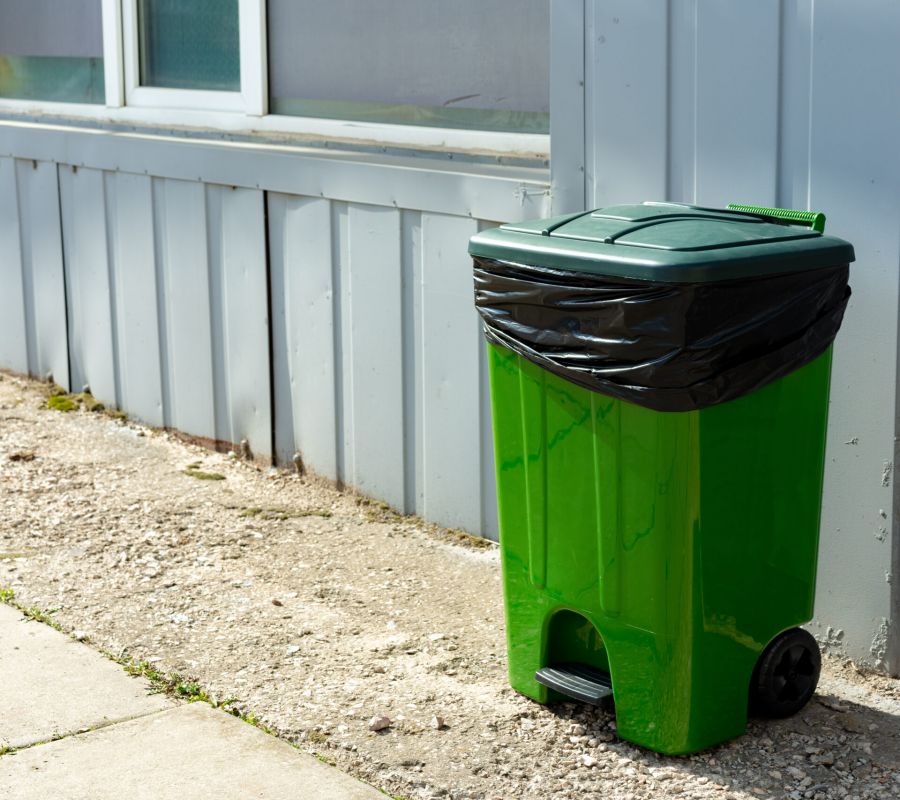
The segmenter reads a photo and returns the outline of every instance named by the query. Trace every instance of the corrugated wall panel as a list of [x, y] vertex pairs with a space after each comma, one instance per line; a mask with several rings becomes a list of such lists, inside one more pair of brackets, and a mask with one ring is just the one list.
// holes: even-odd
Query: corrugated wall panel
[[[829, 213], [829, 231], [855, 242], [857, 261], [851, 270], [852, 297], [843, 330], [836, 341], [825, 486], [817, 616], [826, 624], [843, 629], [846, 648], [883, 668], [889, 663], [887, 625], [893, 616], [893, 646], [900, 648], [900, 607], [891, 609], [889, 599], [900, 565], [891, 559], [890, 515], [893, 504], [893, 537], [900, 537], [894, 458], [897, 398], [897, 326], [900, 262], [900, 103], [895, 102], [900, 71], [900, 5], [867, 0], [852, 4], [818, 0], [813, 18], [811, 102], [809, 108], [809, 203]], [[900, 673], [900, 649], [889, 660], [894, 670]], [[890, 86], [895, 99], [886, 102], [885, 87]], [[895, 587], [894, 603], [900, 602], [900, 593]]]
[[212, 304], [213, 318], [219, 311], [222, 317], [213, 328], [214, 343], [221, 343], [221, 356], [215, 361], [217, 412], [221, 398], [221, 414], [217, 413], [216, 439], [237, 443], [247, 440], [254, 455], [272, 457], [272, 447], [269, 358], [269, 323], [264, 196], [260, 191], [217, 186], [207, 187], [208, 209], [215, 209], [217, 213], [207, 218], [210, 236], [217, 244], [210, 251], [218, 256], [211, 261]]
[[[62, 381], [70, 352], [73, 366], [71, 389], [89, 385], [97, 397], [151, 424], [174, 427], [194, 436], [235, 443], [246, 437], [255, 455], [268, 456], [273, 444], [283, 464], [299, 451], [308, 467], [431, 520], [497, 536], [486, 361], [472, 301], [471, 267], [466, 253], [467, 237], [490, 223], [476, 221], [476, 208], [511, 219], [547, 214], [546, 175], [536, 170], [451, 170], [439, 162], [396, 160], [376, 164], [297, 151], [294, 162], [321, 172], [320, 196], [270, 194], [246, 185], [254, 161], [242, 145], [227, 149], [239, 167], [237, 187], [198, 180], [189, 155], [201, 153], [195, 142], [128, 141], [163, 170], [141, 174], [120, 170], [121, 159], [109, 160], [112, 147], [131, 165], [136, 155], [115, 139], [98, 148], [98, 138], [73, 131], [58, 136], [42, 130], [40, 148], [58, 148], [60, 162], [19, 161], [14, 173], [3, 173], [5, 202], [3, 252], [16, 266], [4, 297], [16, 299], [3, 321], [20, 355], [1, 354], [6, 365], [33, 360]], [[29, 154], [36, 141], [0, 124], [2, 140]], [[207, 166], [222, 149], [218, 145], [202, 150]], [[289, 163], [260, 152], [259, 164]], [[30, 285], [39, 296], [31, 323]], [[398, 197], [422, 202], [403, 209]], [[261, 172], [269, 186], [274, 172]]]
[[25, 161], [20, 160], [16, 162], [20, 218], [22, 229], [22, 253], [26, 293], [26, 317], [29, 339], [29, 374], [42, 378], [50, 377], [61, 386], [69, 387], [68, 343], [63, 255], [57, 165], [51, 162]]
[[365, 493], [382, 498], [396, 508], [405, 508], [405, 459], [403, 405], [403, 334], [402, 317], [400, 211], [393, 208], [351, 205], [348, 214], [348, 255], [345, 312], [349, 318], [350, 391], [353, 461], [349, 482]]
[[[269, 333], [265, 219], [262, 192], [167, 179], [153, 179], [150, 198], [144, 185], [133, 202], [152, 206], [153, 232], [141, 231], [144, 254], [142, 290], [146, 291], [144, 311], [133, 321], [123, 316], [120, 320], [126, 341], [133, 342], [135, 347], [152, 346], [154, 332], [158, 338], [160, 381], [157, 385], [153, 363], [143, 386], [146, 413], [158, 416], [157, 405], [162, 408], [161, 423], [209, 440], [236, 444], [246, 439], [255, 456], [271, 457], [271, 417], [269, 383]], [[148, 253], [155, 255], [152, 275]], [[157, 298], [155, 310], [148, 300]], [[123, 260], [122, 269], [132, 269]]]
[[0, 365], [25, 374], [28, 370], [28, 353], [25, 312], [26, 306], [23, 282], [19, 202], [14, 158], [0, 158], [0, 246], [2, 254], [0, 261]]
[[474, 220], [425, 214], [422, 218], [422, 303], [423, 405], [421, 425], [423, 434], [424, 516], [452, 527], [478, 531], [482, 526], [481, 479], [479, 349], [482, 345], [479, 322], [473, 303], [473, 287], [470, 258], [460, 245], [478, 230]]
[[479, 322], [473, 306], [471, 264], [465, 250], [468, 237], [485, 225], [469, 218], [273, 194], [268, 199], [272, 293], [276, 452], [284, 464], [298, 451], [304, 463], [319, 474], [344, 481], [401, 509], [440, 523], [496, 537], [497, 531], [487, 375]]
[[[850, 274], [854, 293], [835, 348], [817, 603], [820, 632], [843, 630], [835, 641], [855, 658], [900, 670], [900, 632], [888, 633], [889, 619], [900, 614], [900, 592], [891, 593], [890, 576], [898, 571], [888, 529], [900, 537], [900, 506], [894, 496], [893, 479], [897, 397], [897, 317], [900, 263], [900, 163], [896, 144], [900, 139], [900, 105], [884, 101], [884, 87], [900, 74], [900, 8], [877, 0], [850, 5], [832, 0], [776, 0], [739, 4], [702, 0], [670, 0], [666, 3], [588, 0], [586, 108], [589, 205], [660, 198], [715, 206], [734, 201], [823, 210], [829, 215], [828, 230], [855, 243], [858, 259]], [[891, 640], [896, 652], [886, 654]]]
[[334, 479], [338, 478], [337, 457], [333, 264], [330, 201], [271, 194], [268, 199], [269, 239], [271, 271], [276, 454], [281, 463], [290, 463], [295, 453], [299, 452], [304, 464], [319, 474]]
[[103, 172], [94, 169], [78, 168], [61, 165], [59, 169], [60, 201], [61, 205], [68, 316], [69, 352], [72, 390], [78, 392], [88, 386], [95, 397], [104, 403], [115, 405], [117, 401], [116, 376], [108, 252], [106, 206]]
[[[706, 204], [720, 206], [733, 202], [767, 205], [775, 203], [778, 142], [779, 54], [780, 21], [778, 0], [756, 0], [751, 3], [700, 2], [696, 18], [695, 125], [695, 193]], [[672, 109], [673, 114], [685, 113], [683, 109]]]
[[588, 0], [586, 9], [585, 78], [585, 127], [587, 204], [597, 206], [658, 198], [665, 193], [665, 167], [667, 150], [666, 97], [667, 43], [667, 18], [665, 6], [657, 0]]
[[157, 291], [152, 179], [147, 176], [116, 173], [107, 175], [107, 196], [111, 233], [115, 292], [118, 368], [120, 396], [119, 405], [135, 417], [151, 425], [160, 426], [164, 424], [159, 326], [156, 300]]
[[163, 362], [168, 390], [164, 416], [166, 425], [195, 435], [212, 439], [216, 439], [209, 275], [205, 186], [201, 183], [157, 178], [153, 187], [159, 198], [155, 223], [159, 227], [162, 249], [160, 253], [163, 288], [166, 349]]

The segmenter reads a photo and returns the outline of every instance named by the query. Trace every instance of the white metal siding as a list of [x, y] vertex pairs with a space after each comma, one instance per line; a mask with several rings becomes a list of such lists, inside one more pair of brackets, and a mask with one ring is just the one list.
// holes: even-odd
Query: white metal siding
[[45, 161], [19, 160], [9, 157], [0, 157], [0, 366], [45, 377], [50, 376], [63, 385], [68, 385], [69, 377], [59, 199], [56, 164]]
[[[885, 666], [888, 661], [886, 628], [891, 618], [891, 509], [897, 514], [892, 481], [896, 419], [898, 272], [900, 262], [900, 106], [895, 99], [900, 70], [900, 5], [880, 0], [846, 3], [833, 0], [760, 0], [750, 3], [694, 0], [587, 0], [585, 9], [587, 205], [594, 206], [659, 198], [714, 206], [734, 202], [823, 210], [828, 214], [828, 231], [855, 243], [857, 259], [851, 270], [852, 300], [836, 343], [822, 523], [817, 609], [823, 636], [829, 625], [852, 657]], [[900, 653], [896, 653], [892, 669], [900, 669]]]
[[288, 462], [296, 451], [315, 472], [345, 482], [405, 510], [444, 524], [496, 535], [496, 511], [492, 502], [493, 468], [490, 440], [482, 437], [488, 405], [481, 355], [483, 345], [472, 299], [471, 267], [464, 245], [479, 226], [472, 218], [274, 194], [268, 200], [272, 278], [276, 451], [281, 462]]
[[[473, 301], [468, 238], [490, 220], [545, 216], [550, 212], [546, 175], [542, 171], [481, 166], [468, 171], [435, 159], [362, 159], [344, 154], [324, 158], [320, 151], [137, 137], [49, 126], [0, 123], [0, 151], [53, 160], [38, 161], [48, 209], [63, 209], [56, 222], [59, 289], [54, 296], [63, 335], [67, 316], [71, 381], [56, 367], [57, 380], [76, 391], [88, 385], [97, 398], [153, 425], [172, 427], [205, 439], [236, 443], [246, 438], [255, 454], [288, 464], [297, 452], [308, 468], [429, 520], [497, 538], [497, 527], [488, 387], [483, 343]], [[4, 260], [0, 364], [35, 374], [27, 331], [31, 304], [23, 300], [36, 276], [18, 252], [44, 246], [35, 227], [21, 224], [23, 175], [31, 181], [32, 161], [0, 158], [0, 246], [15, 258]]]

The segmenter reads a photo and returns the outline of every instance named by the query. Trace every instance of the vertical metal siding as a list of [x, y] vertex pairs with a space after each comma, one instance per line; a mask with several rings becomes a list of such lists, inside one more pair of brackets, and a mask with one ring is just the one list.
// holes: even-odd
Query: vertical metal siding
[[323, 475], [346, 482], [401, 509], [440, 523], [497, 536], [487, 379], [479, 323], [472, 302], [471, 268], [464, 244], [480, 225], [471, 218], [271, 193], [268, 206], [272, 283], [276, 453], [286, 463], [298, 451], [304, 464]]
[[[843, 627], [850, 652], [864, 654], [868, 662], [900, 672], [900, 652], [885, 653], [886, 628], [892, 620], [894, 646], [900, 646], [900, 618], [891, 613], [889, 596], [893, 587], [895, 605], [900, 597], [897, 587], [898, 562], [891, 562], [891, 536], [885, 536], [892, 508], [898, 514], [894, 437], [897, 432], [897, 325], [900, 265], [900, 103], [885, 100], [885, 86], [896, 87], [900, 71], [900, 5], [866, 0], [853, 4], [816, 0], [810, 41], [812, 69], [809, 113], [809, 204], [829, 212], [829, 231], [855, 242], [857, 261], [850, 272], [853, 294], [844, 329], [836, 342], [824, 501], [818, 616], [835, 627]], [[894, 521], [893, 538], [900, 545], [900, 528]]]
[[116, 332], [120, 397], [117, 404], [136, 417], [153, 426], [164, 426], [159, 325], [157, 309], [157, 280], [152, 179], [147, 176], [118, 173], [107, 175], [107, 194], [115, 291]]
[[0, 245], [3, 256], [0, 260], [0, 333], [0, 365], [21, 372], [28, 372], [28, 342], [25, 313], [26, 306], [23, 276], [18, 192], [16, 182], [15, 161], [11, 158], [0, 158]]
[[268, 212], [272, 299], [273, 368], [275, 400], [275, 444], [277, 457], [283, 463], [290, 463], [295, 453], [300, 451], [305, 465], [320, 474], [337, 479], [338, 472], [336, 420], [335, 305], [332, 247], [332, 209], [329, 200], [271, 194], [268, 198]]
[[56, 164], [51, 162], [0, 158], [0, 323], [0, 365], [54, 380], [67, 388], [69, 383], [68, 354], [59, 202]]
[[366, 493], [382, 498], [396, 508], [406, 507], [403, 408], [403, 317], [401, 283], [400, 210], [392, 208], [350, 204], [347, 216], [348, 240], [343, 305], [349, 324], [349, 336], [344, 354], [351, 385], [347, 407], [351, 419], [353, 459], [346, 481]]
[[423, 516], [454, 527], [480, 531], [482, 525], [482, 485], [479, 418], [480, 412], [479, 351], [484, 346], [473, 302], [470, 260], [459, 245], [477, 232], [475, 220], [423, 214], [421, 224], [422, 248], [421, 309], [422, 331], [421, 335], [423, 403], [421, 424], [423, 445]]
[[87, 387], [102, 402], [113, 405], [117, 403], [109, 266], [108, 262], [106, 204], [103, 172], [99, 170], [59, 166], [59, 179], [68, 315], [69, 352], [71, 369], [70, 383], [73, 391], [79, 392]]
[[[586, 37], [587, 201], [593, 205], [661, 198], [714, 206], [731, 201], [823, 210], [829, 215], [828, 231], [854, 242], [858, 258], [850, 273], [854, 294], [836, 345], [822, 523], [817, 614], [822, 623], [844, 631], [842, 643], [853, 657], [885, 667], [885, 642], [891, 611], [892, 560], [888, 516], [895, 505], [892, 479], [896, 417], [898, 270], [900, 259], [900, 165], [896, 144], [900, 139], [900, 105], [884, 101], [883, 89], [900, 75], [900, 6], [875, 0], [850, 5], [832, 0], [766, 0], [743, 4], [698, 0], [588, 0]], [[900, 670], [900, 650], [891, 667]]]
[[[432, 161], [329, 158], [300, 150], [289, 163], [279, 148], [256, 151], [235, 144], [225, 160], [218, 144], [135, 139], [42, 128], [32, 136], [11, 125], [0, 132], [11, 148], [30, 155], [58, 154], [60, 162], [0, 159], [0, 246], [4, 252], [0, 364], [36, 374], [42, 337], [29, 331], [51, 331], [49, 305], [57, 304], [54, 358], [72, 358], [71, 389], [89, 386], [97, 398], [151, 424], [175, 428], [193, 436], [234, 443], [247, 439], [254, 454], [289, 463], [296, 451], [311, 469], [429, 520], [497, 538], [497, 529], [486, 359], [473, 302], [467, 237], [488, 224], [475, 216], [512, 219], [548, 215], [546, 173], [485, 169], [469, 174]], [[283, 183], [287, 163], [294, 165], [298, 189], [289, 194], [247, 186], [248, 175], [268, 188]], [[242, 182], [234, 186], [202, 175], [211, 171]], [[55, 244], [56, 290], [48, 283]], [[54, 362], [53, 373], [60, 381], [66, 369]], [[41, 274], [28, 260], [49, 263]]]
[[[264, 195], [261, 191], [59, 165], [59, 201], [64, 254], [73, 391], [89, 386], [94, 396], [153, 425], [168, 426], [208, 440], [236, 443], [246, 439], [255, 455], [271, 456], [271, 419], [268, 358], [269, 332]], [[30, 246], [40, 246], [37, 236], [28, 237]]]
[[216, 198], [216, 203], [208, 202], [208, 209], [216, 208], [217, 213], [208, 222], [209, 229], [217, 244], [214, 250], [219, 256], [210, 263], [210, 278], [215, 291], [212, 307], [220, 318], [214, 329], [214, 340], [221, 341], [221, 355], [215, 359], [217, 409], [221, 397], [221, 415], [217, 415], [216, 439], [237, 443], [246, 440], [255, 454], [271, 457], [272, 451], [269, 357], [269, 323], [264, 192], [223, 186], [207, 186], [207, 198]]

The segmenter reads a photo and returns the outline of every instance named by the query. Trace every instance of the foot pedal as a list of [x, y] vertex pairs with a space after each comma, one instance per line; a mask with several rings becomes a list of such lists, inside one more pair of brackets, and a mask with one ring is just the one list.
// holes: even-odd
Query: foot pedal
[[598, 669], [582, 663], [565, 663], [554, 666], [542, 668], [535, 673], [535, 681], [568, 697], [590, 704], [599, 705], [607, 698], [612, 697], [613, 693], [610, 675]]

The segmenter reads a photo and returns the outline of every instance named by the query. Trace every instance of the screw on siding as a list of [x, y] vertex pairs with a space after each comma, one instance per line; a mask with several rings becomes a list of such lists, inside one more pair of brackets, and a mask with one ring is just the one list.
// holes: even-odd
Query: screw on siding
[[246, 460], [252, 460], [253, 456], [250, 446], [249, 442], [246, 438], [241, 440], [240, 445], [240, 449], [241, 457]]
[[298, 474], [301, 475], [305, 474], [305, 468], [301, 454], [297, 451], [292, 458], [292, 462]]

